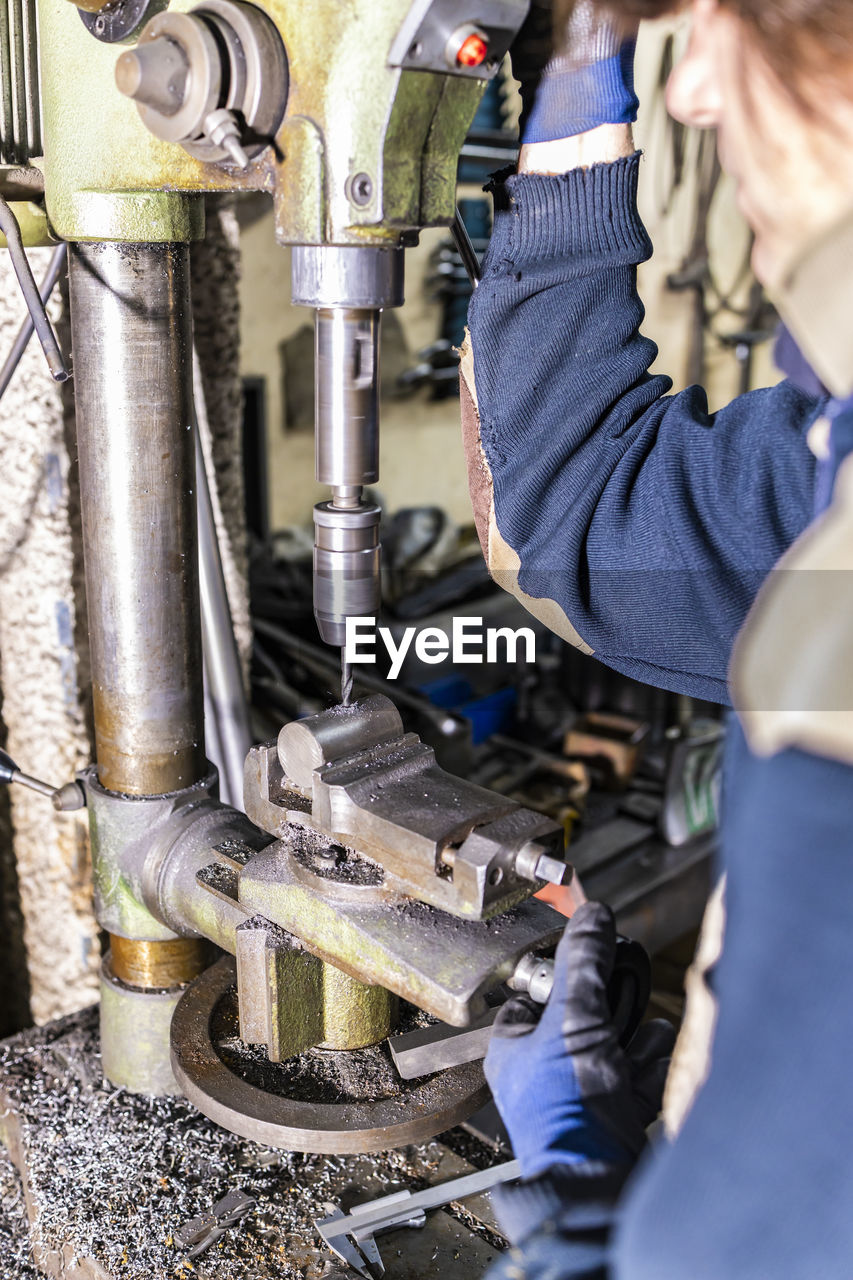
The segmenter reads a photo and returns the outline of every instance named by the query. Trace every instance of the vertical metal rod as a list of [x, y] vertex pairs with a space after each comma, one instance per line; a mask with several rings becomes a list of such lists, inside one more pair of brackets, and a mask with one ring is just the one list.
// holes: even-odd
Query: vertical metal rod
[[10, 5], [4, 0], [0, 5], [0, 163], [11, 164], [15, 163], [11, 45], [12, 35]]
[[27, 114], [26, 79], [26, 59], [24, 41], [24, 21], [22, 0], [9, 0], [12, 21], [14, 76], [14, 94], [13, 111], [15, 135], [15, 162], [20, 163], [26, 162]]
[[161, 794], [185, 787], [204, 776], [203, 695], [192, 408], [188, 246], [179, 244], [96, 244], [72, 245], [69, 258], [78, 447], [98, 772], [103, 787], [131, 795]]
[[29, 160], [34, 156], [40, 156], [43, 152], [41, 130], [37, 19], [35, 0], [24, 0], [23, 12], [24, 20], [24, 43], [27, 61], [26, 70], [26, 121], [25, 160]]
[[202, 432], [209, 443], [210, 434], [200, 369], [195, 351], [193, 357], [193, 388], [197, 423], [195, 451], [198, 499], [199, 561], [203, 645], [207, 692], [220, 758], [215, 761], [220, 770], [221, 796], [228, 803], [242, 809], [244, 763], [253, 741], [239, 658], [230, 610], [202, 441]]

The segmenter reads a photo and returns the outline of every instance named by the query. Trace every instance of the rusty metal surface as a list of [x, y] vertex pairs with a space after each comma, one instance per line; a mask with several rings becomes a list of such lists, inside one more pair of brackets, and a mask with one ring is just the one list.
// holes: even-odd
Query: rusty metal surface
[[[0, 1275], [31, 1280], [42, 1274], [69, 1280], [165, 1280], [184, 1275], [217, 1280], [346, 1280], [316, 1236], [313, 1221], [331, 1201], [344, 1207], [404, 1188], [415, 1190], [465, 1172], [506, 1158], [477, 1144], [465, 1147], [448, 1137], [467, 1158], [462, 1159], [441, 1142], [431, 1142], [379, 1155], [325, 1157], [282, 1152], [236, 1137], [208, 1121], [182, 1099], [138, 1097], [104, 1084], [98, 1058], [97, 1009], [90, 1009], [0, 1044], [0, 1132], [24, 1181], [21, 1187], [0, 1151], [0, 1241], [4, 1250]], [[466, 1280], [482, 1274], [501, 1246], [486, 1197], [430, 1216], [423, 1231], [399, 1231], [382, 1239], [390, 1279], [420, 1280], [440, 1274], [447, 1280]], [[257, 1198], [258, 1208], [194, 1264], [194, 1272], [183, 1266], [173, 1232], [235, 1188]], [[27, 1215], [31, 1224], [30, 1240], [25, 1229]], [[44, 1271], [35, 1269], [32, 1250]]]
[[176, 939], [160, 941], [147, 941], [123, 938], [119, 935], [110, 935], [110, 960], [113, 975], [122, 982], [134, 986], [164, 988], [186, 983], [200, 974], [210, 959], [210, 947], [204, 939]]
[[242, 1136], [287, 1149], [333, 1154], [380, 1151], [427, 1139], [463, 1120], [484, 1104], [489, 1094], [479, 1064], [467, 1064], [411, 1084], [399, 1079], [385, 1047], [339, 1053], [324, 1051], [279, 1064], [270, 1064], [264, 1051], [252, 1053], [237, 1038], [235, 963], [226, 956], [189, 987], [176, 1009], [172, 1024], [172, 1064], [176, 1079], [188, 1098], [207, 1116]]

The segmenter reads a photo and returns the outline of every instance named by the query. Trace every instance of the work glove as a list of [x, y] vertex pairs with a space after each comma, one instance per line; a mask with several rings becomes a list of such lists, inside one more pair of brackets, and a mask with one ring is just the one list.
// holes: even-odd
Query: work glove
[[522, 106], [519, 128], [523, 144], [551, 141], [580, 134], [606, 123], [629, 123], [636, 119], [638, 100], [634, 91], [634, 53], [637, 28], [606, 16], [591, 0], [578, 0], [564, 32], [553, 33], [552, 0], [532, 0], [530, 10], [510, 50], [513, 75], [520, 83]]
[[617, 936], [611, 910], [593, 901], [580, 906], [569, 922], [556, 953], [553, 987], [545, 1008], [522, 995], [509, 999], [496, 1019], [485, 1063], [485, 1073], [525, 1178], [530, 1179], [553, 1165], [576, 1165], [591, 1161], [630, 1169], [645, 1144], [645, 1129], [658, 1114], [675, 1033], [670, 1024], [660, 1019], [641, 1025], [626, 1052], [620, 1046], [608, 1003], [607, 987], [614, 963]]

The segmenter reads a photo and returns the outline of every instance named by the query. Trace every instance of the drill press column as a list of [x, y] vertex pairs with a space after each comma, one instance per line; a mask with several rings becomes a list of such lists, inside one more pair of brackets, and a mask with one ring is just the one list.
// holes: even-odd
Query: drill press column
[[[403, 249], [348, 246], [303, 246], [292, 250], [292, 301], [315, 308], [315, 456], [317, 481], [331, 486], [332, 498], [315, 506], [314, 608], [320, 634], [328, 644], [344, 646], [347, 617], [376, 615], [380, 600], [379, 507], [363, 501], [363, 486], [377, 482], [379, 471], [379, 343], [381, 310], [403, 302]], [[347, 674], [344, 670], [343, 701], [348, 701]]]
[[[139, 822], [146, 823], [145, 798], [178, 792], [205, 777], [198, 571], [191, 395], [188, 244], [79, 243], [70, 247], [69, 264], [76, 417], [93, 692], [98, 781], [105, 792], [138, 799]], [[141, 906], [132, 904], [107, 850], [108, 834], [92, 825], [93, 866], [98, 895], [98, 920], [113, 938], [100, 980], [103, 1071], [113, 1082], [141, 1092], [164, 1093], [175, 1089], [168, 1058], [168, 1035], [172, 1012], [185, 984], [205, 966], [205, 947], [196, 939], [178, 938]]]

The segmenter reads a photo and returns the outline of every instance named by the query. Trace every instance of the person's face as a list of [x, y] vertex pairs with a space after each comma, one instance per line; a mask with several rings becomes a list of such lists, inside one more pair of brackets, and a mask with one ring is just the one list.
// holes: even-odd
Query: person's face
[[785, 91], [764, 60], [748, 28], [716, 0], [692, 0], [693, 25], [687, 52], [671, 74], [667, 90], [668, 111], [686, 125], [716, 128], [721, 165], [736, 180], [738, 205], [756, 235], [752, 263], [758, 278], [771, 287], [785, 267], [808, 241], [853, 208], [853, 96], [843, 94], [835, 77], [815, 87], [816, 115], [809, 115]]

